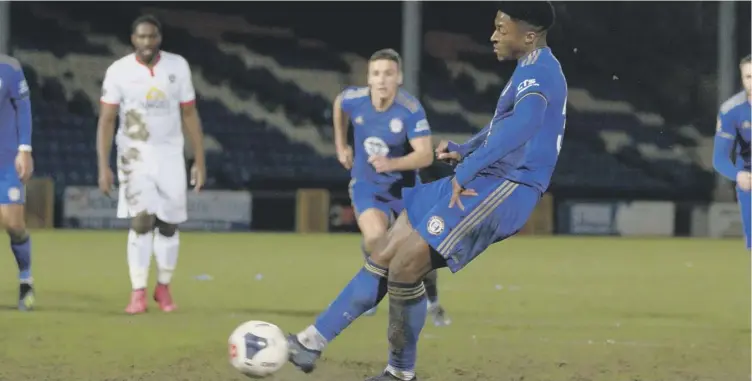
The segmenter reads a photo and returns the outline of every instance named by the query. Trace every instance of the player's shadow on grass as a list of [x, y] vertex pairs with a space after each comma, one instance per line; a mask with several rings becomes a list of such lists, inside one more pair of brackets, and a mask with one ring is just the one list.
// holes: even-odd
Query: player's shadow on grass
[[241, 308], [239, 309], [232, 309], [231, 313], [234, 313], [252, 316], [274, 315], [287, 317], [300, 318], [312, 318], [317, 316], [322, 311], [306, 310], [293, 310], [275, 309], [253, 308]]

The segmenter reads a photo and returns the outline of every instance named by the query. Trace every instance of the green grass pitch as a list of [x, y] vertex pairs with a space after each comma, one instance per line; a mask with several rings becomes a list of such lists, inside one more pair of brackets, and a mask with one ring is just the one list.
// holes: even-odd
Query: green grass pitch
[[[496, 245], [461, 273], [453, 275], [443, 269], [440, 275], [441, 299], [454, 321], [450, 327], [425, 326], [420, 346], [418, 373], [423, 381], [737, 381], [750, 380], [750, 257], [739, 240], [587, 238], [516, 238]], [[147, 315], [132, 317], [122, 314], [130, 293], [125, 254], [126, 232], [42, 231], [34, 233], [34, 272], [37, 288], [37, 310], [28, 314], [15, 311], [17, 268], [8, 248], [0, 272], [3, 282], [0, 291], [0, 380], [19, 381], [152, 380], [156, 381], [201, 380], [213, 381], [242, 380], [228, 364], [227, 336], [241, 321], [266, 320], [294, 333], [311, 323], [361, 265], [358, 235], [232, 234], [182, 233], [181, 258], [172, 288], [180, 310], [171, 314], [160, 313], [153, 302]], [[360, 319], [330, 346], [314, 375], [303, 375], [288, 365], [270, 381], [359, 381], [382, 370], [386, 360], [386, 302], [376, 317]], [[196, 276], [207, 273], [213, 280], [196, 280]]]

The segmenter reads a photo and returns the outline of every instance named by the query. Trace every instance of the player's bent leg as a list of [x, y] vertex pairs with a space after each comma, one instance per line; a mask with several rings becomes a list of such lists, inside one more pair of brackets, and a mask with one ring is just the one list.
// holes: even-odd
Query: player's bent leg
[[376, 306], [386, 293], [386, 268], [374, 264], [370, 259], [366, 259], [365, 264], [331, 304], [317, 318], [315, 323], [296, 335], [289, 335], [288, 340], [290, 351], [290, 361], [304, 372], [308, 373], [314, 370], [315, 364], [325, 347], [355, 320], [366, 311]]
[[172, 224], [162, 221], [157, 217], [155, 224], [153, 248], [158, 268], [158, 281], [153, 296], [162, 311], [167, 312], [174, 311], [177, 307], [172, 298], [169, 287], [174, 272], [177, 264], [179, 248], [179, 232], [177, 224]]
[[33, 279], [31, 271], [31, 237], [26, 229], [24, 208], [24, 204], [8, 204], [0, 206], [0, 216], [2, 216], [3, 224], [10, 239], [11, 250], [16, 260], [19, 272], [19, 294], [18, 309], [24, 311], [31, 310], [35, 301], [33, 286]]
[[145, 212], [141, 212], [131, 219], [131, 227], [128, 234], [128, 238], [127, 257], [132, 288], [131, 299], [125, 311], [130, 314], [136, 314], [146, 312], [147, 308], [146, 295], [146, 290], [153, 245], [153, 233], [155, 222], [155, 217]]
[[[367, 209], [359, 214], [357, 220], [359, 228], [363, 237], [363, 241], [361, 247], [364, 258], [368, 258], [379, 240], [384, 236], [388, 228], [389, 220], [386, 212], [380, 208], [375, 206]], [[364, 313], [365, 316], [372, 316], [376, 314], [377, 310], [377, 305]], [[383, 206], [387, 209], [389, 207]]]
[[397, 220], [392, 228], [374, 245], [374, 251], [363, 267], [324, 312], [320, 314], [315, 323], [296, 335], [292, 335], [288, 337], [290, 349], [290, 361], [306, 373], [313, 371], [317, 360], [326, 346], [354, 321], [366, 311], [379, 303], [387, 293], [387, 270], [391, 259], [400, 247], [410, 235], [409, 226], [406, 215], [403, 213]]
[[390, 347], [389, 362], [384, 374], [373, 380], [416, 380], [415, 365], [417, 355], [417, 345], [420, 333], [425, 323], [427, 311], [427, 301], [423, 279], [433, 268], [430, 247], [420, 234], [410, 227], [408, 222], [409, 233], [395, 254], [389, 265], [388, 285], [389, 303], [389, 318], [388, 339]]
[[385, 235], [389, 225], [389, 219], [386, 213], [382, 210], [375, 208], [370, 208], [360, 213], [357, 219], [358, 226], [361, 232], [363, 239], [362, 247], [365, 257], [368, 257], [373, 250], [376, 244], [381, 237]]

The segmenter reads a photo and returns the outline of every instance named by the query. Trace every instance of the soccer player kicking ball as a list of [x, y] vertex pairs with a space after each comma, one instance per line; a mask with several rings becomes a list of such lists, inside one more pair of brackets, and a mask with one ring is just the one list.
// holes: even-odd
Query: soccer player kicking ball
[[8, 233], [12, 251], [16, 259], [19, 271], [19, 297], [18, 306], [19, 310], [30, 310], [34, 303], [33, 280], [31, 272], [31, 239], [26, 229], [24, 205], [25, 201], [25, 183], [31, 177], [33, 170], [33, 161], [31, 152], [32, 124], [31, 106], [29, 96], [29, 89], [21, 65], [17, 59], [4, 55], [0, 55], [0, 223]]
[[721, 105], [719, 113], [714, 144], [713, 165], [717, 172], [732, 181], [736, 182], [737, 197], [740, 209], [747, 249], [751, 248], [752, 227], [750, 223], [752, 211], [752, 179], [750, 162], [752, 125], [752, 59], [749, 55], [741, 60], [740, 67], [744, 91], [733, 96]]
[[405, 209], [383, 239], [376, 246], [366, 264], [315, 323], [297, 335], [289, 335], [290, 361], [305, 372], [311, 372], [323, 349], [356, 318], [376, 304], [388, 293], [390, 306], [388, 331], [389, 353], [388, 365], [383, 374], [367, 379], [371, 381], [417, 380], [415, 372], [417, 344], [426, 316], [426, 298], [422, 279], [429, 271], [445, 267], [456, 273], [478, 256], [490, 245], [514, 235], [521, 229], [550, 183], [565, 130], [567, 85], [561, 66], [546, 44], [547, 32], [554, 22], [554, 10], [550, 2], [503, 2], [496, 15], [491, 40], [499, 60], [517, 59], [517, 67], [498, 101], [495, 115], [489, 125], [464, 145], [445, 141], [438, 146], [439, 159], [460, 161], [453, 176], [403, 190]]
[[[357, 216], [359, 228], [363, 235], [362, 251], [367, 259], [379, 239], [385, 235], [390, 223], [404, 209], [401, 194], [403, 188], [415, 185], [418, 170], [428, 166], [433, 162], [431, 131], [423, 108], [418, 100], [400, 87], [402, 82], [401, 59], [398, 53], [390, 48], [374, 52], [369, 61], [368, 72], [368, 87], [348, 87], [335, 100], [333, 107], [335, 138], [338, 159], [345, 168], [351, 170], [352, 179], [349, 186], [350, 197]], [[446, 325], [451, 322], [438, 302], [437, 275], [435, 271], [426, 276], [425, 282], [429, 297], [429, 311], [436, 326]], [[351, 117], [353, 122], [355, 150], [347, 144], [347, 129]], [[365, 315], [373, 315], [377, 311], [374, 305]], [[408, 153], [408, 143], [413, 152]]]
[[116, 61], [107, 70], [103, 85], [98, 126], [97, 147], [99, 174], [99, 188], [107, 194], [112, 190], [113, 176], [109, 163], [115, 120], [119, 113], [120, 123], [116, 137], [119, 189], [118, 218], [130, 218], [131, 225], [128, 235], [127, 253], [132, 289], [131, 299], [125, 311], [131, 315], [147, 312], [146, 290], [152, 250], [158, 265], [158, 281], [153, 297], [163, 311], [170, 312], [176, 308], [169, 287], [178, 258], [179, 238], [178, 225], [187, 219], [187, 185], [184, 155], [184, 129], [195, 151], [195, 161], [191, 171], [191, 183], [199, 192], [205, 180], [205, 165], [202, 130], [195, 102], [195, 95], [189, 65], [182, 56], [159, 50], [161, 39], [161, 25], [153, 16], [143, 16], [133, 22], [131, 40], [136, 51]]

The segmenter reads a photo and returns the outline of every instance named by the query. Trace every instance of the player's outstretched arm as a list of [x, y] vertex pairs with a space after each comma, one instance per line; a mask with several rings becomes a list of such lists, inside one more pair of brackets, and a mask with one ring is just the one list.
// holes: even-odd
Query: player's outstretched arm
[[729, 119], [728, 114], [720, 113], [718, 119], [718, 125], [714, 141], [713, 160], [713, 164], [714, 168], [718, 173], [732, 181], [736, 181], [738, 170], [733, 163], [731, 158], [733, 146], [735, 142], [735, 134], [733, 124]]
[[531, 92], [520, 97], [514, 108], [514, 112], [508, 117], [494, 121], [491, 126], [492, 132], [488, 137], [485, 145], [478, 148], [473, 155], [468, 157], [457, 167], [455, 175], [459, 185], [464, 186], [476, 176], [478, 172], [499, 160], [531, 139], [542, 125], [547, 105], [547, 101], [543, 94], [536, 92]]
[[447, 148], [447, 152], [455, 152], [459, 153], [462, 158], [466, 157], [475, 150], [482, 144], [486, 137], [490, 128], [491, 123], [488, 124], [464, 143], [460, 144], [450, 141], [448, 143]]

